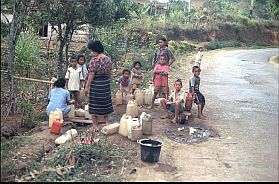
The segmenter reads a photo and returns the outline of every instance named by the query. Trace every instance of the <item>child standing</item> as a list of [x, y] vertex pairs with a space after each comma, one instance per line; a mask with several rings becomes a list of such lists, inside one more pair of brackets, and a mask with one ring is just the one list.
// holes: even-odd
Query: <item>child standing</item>
[[142, 79], [142, 73], [141, 68], [142, 66], [140, 61], [136, 61], [133, 63], [133, 67], [131, 73], [132, 82], [131, 80], [132, 88], [132, 94], [134, 95], [135, 88], [136, 90], [137, 88], [140, 89], [140, 87]]
[[66, 81], [66, 85], [72, 97], [75, 101], [75, 107], [80, 107], [81, 103], [80, 101], [79, 103], [79, 90], [81, 90], [82, 82], [84, 80], [81, 69], [77, 65], [78, 63], [77, 58], [76, 56], [72, 56], [70, 59], [71, 65], [68, 69], [65, 76]]
[[125, 69], [122, 71], [122, 75], [118, 80], [118, 87], [121, 92], [122, 92], [122, 97], [124, 98], [129, 92], [130, 94], [130, 89], [131, 79], [130, 81], [131, 71], [129, 69]]
[[152, 100], [152, 105], [148, 108], [149, 110], [153, 108], [155, 99], [158, 93], [161, 93], [164, 99], [165, 98], [166, 98], [167, 91], [168, 85], [168, 77], [169, 67], [170, 66], [166, 65], [165, 57], [164, 56], [160, 56], [159, 64], [157, 64], [155, 65], [153, 73], [154, 73], [154, 94]]
[[195, 65], [199, 67], [200, 67], [201, 63], [201, 62], [203, 55], [202, 50], [203, 52], [203, 47], [199, 46], [201, 47], [198, 47], [198, 52], [195, 59]]
[[88, 72], [87, 67], [85, 61], [85, 56], [81, 54], [77, 56], [78, 64], [76, 65], [80, 68], [81, 68], [82, 75], [84, 80], [82, 87], [83, 88], [85, 87], [86, 79], [87, 81]]
[[53, 111], [57, 108], [61, 109], [64, 117], [70, 110], [70, 106], [67, 106], [73, 103], [73, 101], [70, 101], [70, 94], [68, 90], [64, 89], [65, 87], [66, 81], [64, 78], [60, 78], [54, 82], [54, 84], [55, 88], [50, 91], [48, 98], [48, 102], [49, 102], [46, 110], [48, 116], [50, 115], [51, 111]]
[[193, 75], [190, 77], [189, 82], [189, 91], [192, 95], [193, 96], [195, 95], [194, 101], [198, 106], [198, 118], [201, 119], [205, 119], [205, 116], [203, 115], [203, 111], [205, 104], [205, 99], [203, 95], [199, 90], [200, 82], [200, 78], [199, 76], [201, 71], [199, 67], [197, 66], [193, 66], [192, 71]]
[[165, 99], [162, 99], [160, 102], [164, 110], [164, 116], [161, 116], [162, 119], [168, 118], [169, 116], [168, 110], [169, 111], [175, 114], [175, 116], [173, 120], [171, 122], [175, 124], [179, 121], [178, 120], [179, 113], [183, 112], [185, 110], [184, 105], [184, 93], [185, 93], [182, 89], [181, 91], [182, 85], [182, 81], [179, 79], [178, 78], [175, 82], [174, 87], [175, 87], [175, 91], [173, 91], [169, 97], [169, 100]]

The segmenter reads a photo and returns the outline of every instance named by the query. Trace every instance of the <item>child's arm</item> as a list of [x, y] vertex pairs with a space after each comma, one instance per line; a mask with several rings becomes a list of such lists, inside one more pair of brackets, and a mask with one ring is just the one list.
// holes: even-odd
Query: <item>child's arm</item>
[[194, 94], [194, 86], [191, 87], [191, 93], [193, 97]]
[[70, 73], [69, 69], [68, 69], [65, 76], [66, 83], [65, 86], [66, 90], [68, 87], [68, 82], [70, 77]]
[[121, 76], [117, 81], [117, 87], [120, 91], [121, 89]]

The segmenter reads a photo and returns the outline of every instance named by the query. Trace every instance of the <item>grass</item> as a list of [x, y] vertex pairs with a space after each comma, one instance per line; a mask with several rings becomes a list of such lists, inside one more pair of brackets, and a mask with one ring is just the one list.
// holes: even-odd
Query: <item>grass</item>
[[15, 174], [15, 165], [11, 158], [13, 158], [15, 152], [14, 151], [14, 150], [23, 146], [29, 145], [33, 143], [33, 139], [32, 141], [31, 137], [15, 137], [12, 139], [7, 139], [1, 136], [1, 181], [3, 180], [2, 176], [5, 177], [5, 175], [11, 176]]
[[33, 176], [33, 181], [38, 182], [47, 181], [51, 182], [58, 181], [93, 181], [102, 182], [119, 181], [119, 182], [123, 180], [121, 173], [124, 161], [126, 170], [131, 170], [132, 163], [130, 164], [136, 154], [136, 151], [127, 150], [118, 147], [107, 143], [100, 143], [88, 145], [78, 144], [73, 143], [69, 143], [64, 145], [60, 148], [55, 151], [49, 160], [45, 163], [33, 163], [30, 170], [36, 169], [38, 171], [43, 167], [51, 168], [64, 167], [67, 162], [67, 156], [71, 150], [74, 158], [74, 168], [70, 170], [62, 175], [58, 175], [55, 171], [56, 170], [44, 172], [34, 177]]

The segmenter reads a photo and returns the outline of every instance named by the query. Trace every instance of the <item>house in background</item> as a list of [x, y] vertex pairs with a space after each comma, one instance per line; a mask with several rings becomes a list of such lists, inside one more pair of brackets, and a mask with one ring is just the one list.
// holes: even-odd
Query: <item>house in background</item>
[[[46, 25], [42, 25], [40, 29], [37, 32], [37, 34], [42, 42], [42, 48], [48, 48], [48, 43], [50, 43], [49, 45], [49, 49], [51, 50], [56, 49], [58, 41], [57, 32], [56, 33], [55, 28], [56, 30], [58, 29], [55, 25], [54, 27], [54, 31], [53, 28], [50, 24]], [[83, 25], [81, 30], [78, 30], [74, 31], [72, 38], [72, 42], [74, 43], [70, 44], [75, 46], [69, 46], [75, 50], [80, 50], [87, 42], [90, 35], [89, 28], [90, 28], [89, 25]], [[10, 23], [12, 20], [12, 14], [5, 14], [1, 13], [1, 23]], [[50, 37], [52, 39], [49, 41]]]

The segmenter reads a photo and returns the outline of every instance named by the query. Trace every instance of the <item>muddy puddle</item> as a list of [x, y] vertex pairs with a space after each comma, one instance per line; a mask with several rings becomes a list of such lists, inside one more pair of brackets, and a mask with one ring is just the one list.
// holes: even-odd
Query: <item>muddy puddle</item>
[[211, 131], [205, 128], [198, 127], [184, 126], [177, 127], [173, 126], [170, 126], [166, 128], [165, 133], [169, 139], [180, 143], [189, 144], [199, 143], [205, 141], [210, 137], [211, 133]]

